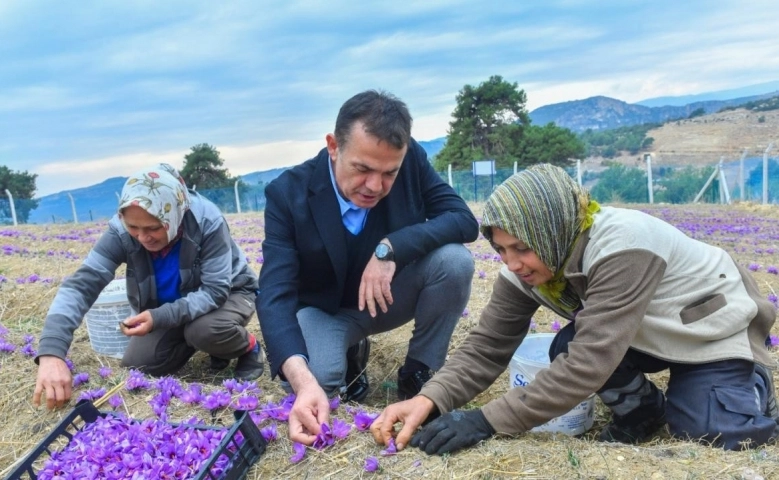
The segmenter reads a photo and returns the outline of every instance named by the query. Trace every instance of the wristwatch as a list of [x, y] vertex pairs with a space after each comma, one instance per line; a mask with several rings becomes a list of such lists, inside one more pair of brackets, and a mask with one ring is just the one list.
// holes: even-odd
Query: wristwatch
[[394, 261], [394, 253], [390, 245], [382, 242], [378, 244], [374, 252], [377, 259], [381, 261]]

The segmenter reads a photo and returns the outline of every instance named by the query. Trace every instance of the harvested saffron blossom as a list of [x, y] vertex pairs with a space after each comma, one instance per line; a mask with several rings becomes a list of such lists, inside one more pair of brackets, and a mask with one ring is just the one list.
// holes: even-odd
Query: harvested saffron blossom
[[236, 379], [230, 378], [232, 379], [225, 379], [222, 383], [223, 387], [229, 392], [232, 394], [233, 392], [234, 394], [238, 387], [238, 382]]
[[34, 342], [35, 338], [33, 335], [27, 334], [25, 336], [24, 334], [23, 340], [25, 344], [30, 344]]
[[259, 403], [257, 398], [253, 396], [247, 395], [242, 395], [234, 401], [232, 405], [234, 409], [238, 410], [251, 411], [257, 408]]
[[105, 366], [101, 366], [99, 369], [98, 374], [99, 372], [100, 377], [104, 379], [109, 377], [112, 373], [112, 369], [109, 367]]
[[21, 349], [21, 353], [26, 356], [30, 357], [34, 357], [37, 355], [37, 351], [32, 344], [29, 343], [24, 345]]
[[323, 423], [321, 427], [320, 433], [316, 435], [313, 445], [312, 445], [314, 449], [321, 450], [335, 443], [335, 436], [334, 438], [331, 428], [327, 424]]
[[757, 271], [760, 269], [760, 265], [756, 263], [751, 263], [748, 265], [748, 269], [751, 271]]
[[340, 397], [337, 395], [332, 398], [331, 398], [329, 402], [329, 406], [331, 411], [336, 410], [340, 405]]
[[297, 442], [293, 442], [293, 450], [294, 454], [290, 458], [291, 463], [298, 463], [305, 458], [306, 452], [306, 446]]
[[378, 417], [378, 413], [372, 414], [362, 411], [358, 411], [353, 417], [356, 428], [361, 431], [365, 431], [369, 429], [374, 420]]
[[531, 333], [536, 333], [537, 327], [537, 326], [536, 322], [532, 319], [531, 320], [529, 327]]
[[561, 329], [561, 325], [559, 321], [555, 319], [551, 325], [551, 329], [553, 332], [557, 332]]
[[202, 401], [203, 397], [201, 393], [202, 386], [198, 384], [190, 384], [189, 388], [182, 391], [178, 397], [183, 403], [190, 405], [194, 404], [198, 404]]
[[779, 275], [779, 268], [778, 270], [776, 266], [768, 266], [766, 272], [767, 270], [767, 273], [775, 275]]
[[120, 395], [114, 395], [109, 398], [108, 402], [110, 406], [114, 409], [118, 408], [122, 405], [123, 401]]
[[478, 273], [478, 277], [481, 279], [485, 279], [487, 275], [485, 271], [481, 270]]
[[235, 393], [244, 393], [258, 395], [262, 393], [261, 389], [257, 386], [255, 382], [249, 381], [240, 381], [237, 385], [235, 389]]
[[770, 346], [772, 347], [776, 347], [779, 346], [779, 336], [772, 334], [769, 337]]
[[390, 438], [388, 447], [379, 453], [383, 456], [392, 456], [397, 454], [397, 449], [395, 444], [395, 440], [394, 438]]
[[77, 399], [77, 401], [86, 400], [95, 400], [100, 398], [104, 396], [107, 391], [103, 388], [97, 388], [99, 389], [87, 390], [81, 393]]
[[213, 412], [220, 409], [227, 407], [230, 403], [231, 397], [229, 393], [225, 391], [217, 391], [205, 396], [201, 404], [202, 407]]
[[69, 369], [71, 372], [75, 371], [75, 367], [72, 361], [68, 358], [66, 358], [65, 361], [66, 365]]
[[85, 372], [81, 372], [73, 376], [73, 386], [74, 388], [79, 386], [89, 381], [89, 374]]
[[0, 339], [0, 352], [7, 353], [12, 353], [16, 350], [16, 346], [13, 344]]
[[367, 472], [374, 472], [378, 470], [379, 468], [379, 462], [377, 458], [372, 456], [370, 456], [365, 459], [364, 466], [364, 470]]
[[260, 432], [264, 439], [269, 442], [278, 439], [277, 427], [275, 423], [271, 423], [271, 424], [261, 429]]

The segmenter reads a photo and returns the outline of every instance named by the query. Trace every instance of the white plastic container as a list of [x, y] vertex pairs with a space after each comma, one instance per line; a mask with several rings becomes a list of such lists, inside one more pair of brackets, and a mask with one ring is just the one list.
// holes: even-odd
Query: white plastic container
[[97, 353], [121, 359], [129, 342], [130, 338], [122, 333], [118, 324], [133, 315], [126, 294], [126, 279], [115, 279], [105, 287], [92, 307], [85, 316], [88, 334], [91, 346]]
[[[509, 365], [510, 379], [510, 388], [528, 385], [542, 369], [549, 368], [550, 362], [548, 352], [555, 334], [549, 333], [528, 334], [513, 356]], [[534, 432], [556, 432], [571, 435], [579, 435], [587, 431], [592, 427], [594, 419], [594, 404], [595, 394], [592, 395], [565, 414], [530, 430]]]

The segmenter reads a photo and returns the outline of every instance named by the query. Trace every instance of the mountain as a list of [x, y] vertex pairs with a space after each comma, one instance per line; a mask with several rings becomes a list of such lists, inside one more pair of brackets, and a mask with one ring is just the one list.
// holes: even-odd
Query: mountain
[[604, 130], [647, 123], [663, 123], [670, 120], [684, 119], [697, 110], [702, 109], [707, 114], [717, 112], [727, 106], [737, 106], [748, 102], [779, 95], [779, 91], [758, 95], [725, 100], [712, 100], [695, 102], [681, 106], [648, 107], [643, 105], [632, 104], [605, 96], [598, 96], [585, 99], [558, 103], [540, 107], [530, 112], [530, 118], [535, 125], [545, 125], [551, 121], [561, 127], [567, 128], [575, 132], [582, 132], [588, 129], [597, 130]]
[[[71, 190], [66, 190], [39, 198], [39, 206], [30, 212], [28, 223], [61, 223], [73, 221], [73, 208], [68, 194], [72, 195], [79, 222], [83, 222], [110, 218], [116, 211], [118, 199], [127, 177], [112, 177], [92, 186]], [[259, 171], [239, 176], [242, 181], [249, 185], [267, 184], [290, 167]], [[441, 150], [446, 140], [445, 136], [432, 140], [419, 142], [430, 159]]]
[[696, 102], [715, 100], [725, 100], [761, 95], [767, 92], [779, 91], [779, 81], [772, 81], [733, 89], [710, 92], [693, 95], [656, 97], [636, 102], [637, 105], [641, 105], [649, 107], [670, 106], [681, 106]]

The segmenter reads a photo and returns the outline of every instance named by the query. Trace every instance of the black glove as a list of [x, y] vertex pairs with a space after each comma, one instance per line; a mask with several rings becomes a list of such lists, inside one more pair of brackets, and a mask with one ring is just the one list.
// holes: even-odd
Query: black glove
[[430, 423], [415, 434], [411, 441], [411, 445], [425, 451], [428, 455], [437, 454], [442, 454], [471, 446], [493, 435], [495, 431], [489, 423], [480, 409], [474, 410], [457, 410], [444, 414]]

